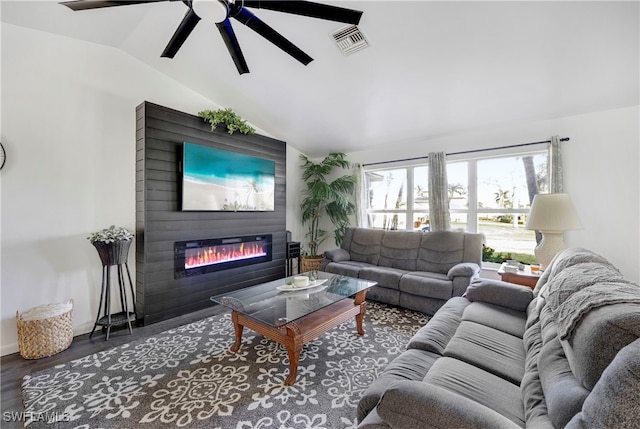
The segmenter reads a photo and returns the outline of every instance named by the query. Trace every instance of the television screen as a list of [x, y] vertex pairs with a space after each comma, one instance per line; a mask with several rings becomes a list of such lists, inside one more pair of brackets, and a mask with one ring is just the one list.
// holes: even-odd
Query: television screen
[[206, 146], [185, 142], [183, 147], [182, 211], [274, 211], [275, 175], [275, 161], [268, 160]]

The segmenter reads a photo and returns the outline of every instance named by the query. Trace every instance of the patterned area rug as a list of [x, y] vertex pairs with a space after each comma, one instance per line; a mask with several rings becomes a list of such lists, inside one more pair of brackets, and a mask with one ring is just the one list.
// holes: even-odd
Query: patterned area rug
[[352, 428], [356, 426], [355, 409], [363, 391], [397, 355], [404, 351], [409, 339], [428, 319], [422, 314], [369, 301], [365, 318], [365, 336], [357, 336], [354, 320], [343, 324], [307, 345], [302, 350], [296, 383], [292, 387], [283, 384], [289, 370], [287, 352], [283, 347], [248, 329], [244, 330], [242, 345], [238, 353], [229, 352], [234, 336], [229, 312], [170, 330], [163, 333], [26, 376], [23, 381], [23, 398], [28, 419], [25, 425], [30, 428], [156, 428], [160, 427], [261, 429], [274, 428]]

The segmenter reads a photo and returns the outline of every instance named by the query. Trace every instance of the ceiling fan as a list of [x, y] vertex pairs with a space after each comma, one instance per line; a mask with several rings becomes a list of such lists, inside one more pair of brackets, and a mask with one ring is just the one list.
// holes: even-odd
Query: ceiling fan
[[169, 1], [182, 1], [188, 8], [187, 12], [161, 55], [163, 57], [173, 58], [201, 19], [215, 23], [234, 62], [239, 73], [250, 73], [230, 20], [232, 18], [248, 27], [305, 65], [311, 62], [312, 58], [275, 30], [261, 20], [246, 8], [258, 8], [357, 25], [363, 12], [355, 10], [306, 1], [246, 0], [121, 0], [117, 1], [101, 0], [75, 0], [60, 3], [75, 11], [136, 4]]

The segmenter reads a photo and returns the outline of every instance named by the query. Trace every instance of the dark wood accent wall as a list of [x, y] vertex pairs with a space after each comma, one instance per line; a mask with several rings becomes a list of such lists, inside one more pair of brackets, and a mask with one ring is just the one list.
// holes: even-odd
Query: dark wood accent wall
[[[230, 135], [222, 125], [213, 130], [202, 118], [144, 101], [136, 110], [136, 309], [139, 323], [146, 324], [182, 315], [213, 305], [209, 298], [213, 295], [284, 277], [286, 244], [286, 192], [285, 188], [286, 146], [284, 142], [258, 135], [245, 135], [238, 132]], [[195, 143], [275, 161], [275, 212], [182, 212], [180, 205], [181, 173], [179, 169], [183, 141]], [[246, 235], [252, 234], [273, 234], [273, 261], [180, 279], [174, 279], [174, 242], [178, 241]]]

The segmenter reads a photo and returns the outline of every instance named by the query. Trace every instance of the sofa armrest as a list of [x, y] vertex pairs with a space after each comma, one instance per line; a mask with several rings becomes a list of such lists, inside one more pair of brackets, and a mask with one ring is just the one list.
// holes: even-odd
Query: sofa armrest
[[499, 413], [472, 400], [438, 386], [420, 381], [396, 381], [391, 383], [378, 404], [376, 410], [380, 418], [392, 428], [404, 429], [409, 428], [474, 428], [520, 428], [517, 424]]
[[324, 252], [324, 257], [332, 262], [350, 261], [350, 253], [345, 250], [341, 248], [331, 250], [327, 251]]
[[467, 289], [465, 296], [469, 301], [476, 301], [485, 302], [520, 311], [526, 311], [528, 305], [533, 298], [533, 291], [528, 287], [498, 280], [480, 278], [472, 282]]
[[480, 271], [480, 267], [474, 263], [460, 263], [455, 265], [448, 271], [447, 275], [449, 280], [453, 280], [453, 278], [459, 276], [472, 278], [478, 276]]
[[637, 427], [638, 421], [638, 399], [640, 395], [640, 350], [640, 338], [620, 350], [612, 362], [604, 371], [589, 396], [585, 400], [582, 407], [582, 411], [575, 415], [569, 422], [566, 427], [572, 429], [581, 429], [599, 427]]

